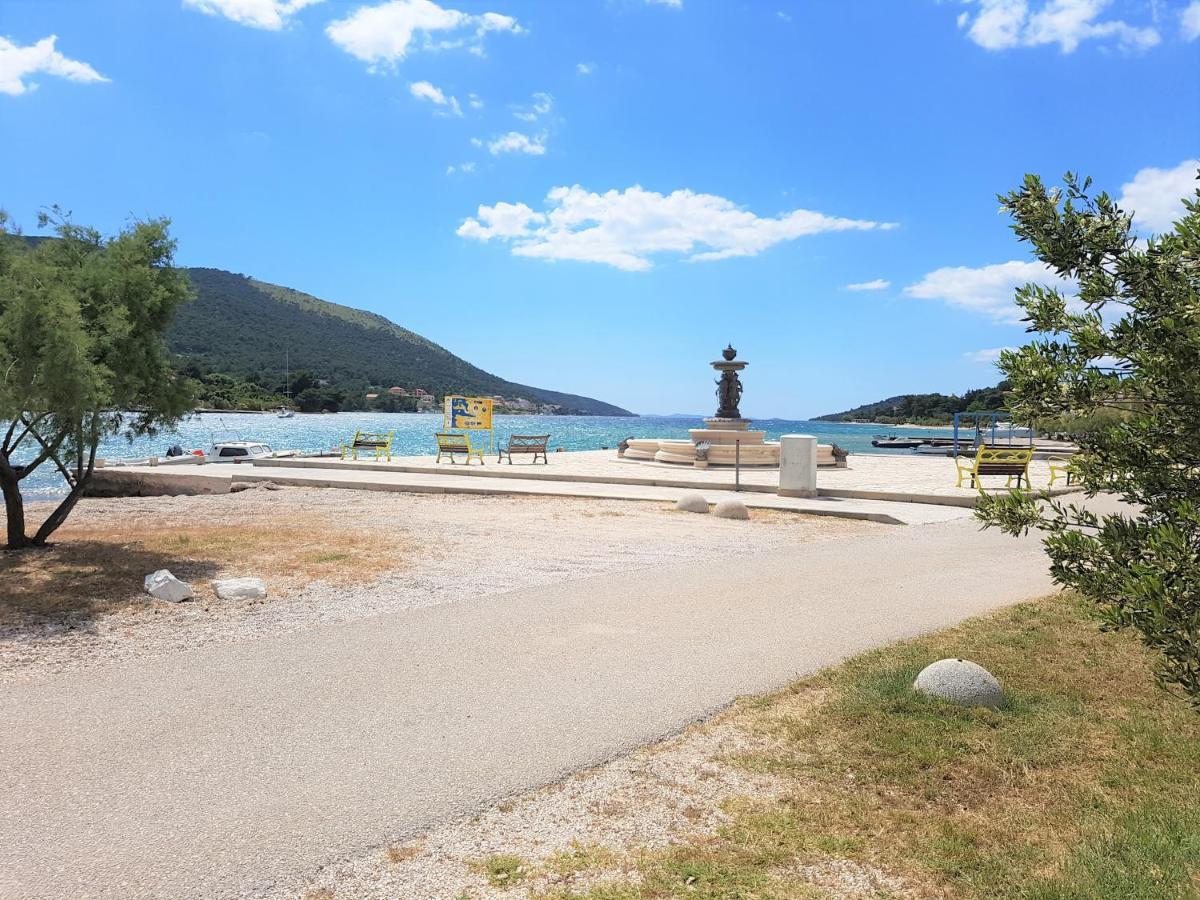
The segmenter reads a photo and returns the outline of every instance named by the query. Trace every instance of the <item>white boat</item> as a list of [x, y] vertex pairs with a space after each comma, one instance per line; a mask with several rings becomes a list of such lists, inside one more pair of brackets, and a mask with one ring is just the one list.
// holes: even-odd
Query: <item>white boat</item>
[[236, 461], [271, 458], [277, 455], [269, 445], [260, 442], [239, 440], [230, 440], [214, 442], [211, 453], [208, 458], [209, 462]]
[[[285, 395], [289, 403], [291, 402], [290, 381], [290, 351], [285, 351]], [[285, 419], [294, 417], [294, 411], [288, 406], [281, 406], [276, 414], [278, 418]]]
[[294, 417], [294, 411], [286, 407], [281, 406], [277, 413], [277, 418], [290, 418]]

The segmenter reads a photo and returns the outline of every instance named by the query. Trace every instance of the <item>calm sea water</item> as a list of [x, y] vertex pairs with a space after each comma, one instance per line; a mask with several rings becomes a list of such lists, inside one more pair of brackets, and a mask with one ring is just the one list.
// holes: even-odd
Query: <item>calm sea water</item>
[[[351, 437], [356, 429], [380, 432], [395, 431], [393, 451], [403, 456], [435, 452], [432, 435], [442, 426], [441, 414], [346, 413], [296, 416], [285, 420], [270, 414], [223, 413], [194, 415], [180, 424], [176, 431], [130, 442], [120, 436], [103, 442], [98, 456], [109, 458], [163, 455], [170, 445], [209, 450], [215, 440], [243, 439], [265, 442], [275, 449], [328, 450]], [[505, 441], [509, 434], [551, 434], [551, 449], [578, 450], [615, 449], [620, 440], [630, 436], [687, 439], [689, 428], [704, 427], [700, 418], [647, 416], [637, 418], [566, 416], [496, 416], [496, 441]], [[765, 430], [769, 441], [793, 433], [812, 434], [823, 443], [836, 443], [855, 453], [879, 453], [869, 442], [878, 433], [936, 436], [952, 436], [952, 430], [910, 429], [836, 423], [769, 419], [756, 421], [752, 427]], [[44, 466], [24, 483], [28, 495], [49, 496], [63, 491], [62, 483], [50, 466]]]

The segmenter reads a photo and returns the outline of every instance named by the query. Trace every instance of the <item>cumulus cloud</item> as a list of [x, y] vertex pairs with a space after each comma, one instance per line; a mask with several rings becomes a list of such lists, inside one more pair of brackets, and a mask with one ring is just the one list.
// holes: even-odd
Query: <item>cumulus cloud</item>
[[851, 291], [874, 291], [887, 289], [891, 285], [890, 281], [879, 278], [874, 280], [858, 283], [847, 284], [844, 289]]
[[448, 165], [446, 171], [446, 175], [450, 176], [457, 173], [464, 174], [471, 174], [476, 171], [476, 162], [465, 162], [458, 165]]
[[484, 102], [479, 96], [474, 93], [470, 93], [468, 96], [468, 105], [473, 109], [482, 109], [484, 106]]
[[285, 26], [292, 15], [304, 8], [324, 1], [322, 0], [183, 0], [184, 6], [193, 8], [212, 15], [222, 15], [235, 22], [248, 26], [270, 30], [280, 30]]
[[514, 17], [492, 12], [474, 15], [442, 7], [430, 0], [391, 0], [380, 5], [360, 7], [345, 18], [333, 21], [326, 28], [326, 33], [336, 45], [376, 70], [392, 67], [404, 59], [415, 45], [423, 49], [448, 49], [466, 46], [471, 52], [481, 53], [486, 34], [497, 32], [521, 33], [522, 29]]
[[1150, 26], [1136, 26], [1119, 19], [1101, 18], [1112, 0], [1044, 0], [1040, 3], [1031, 3], [1027, 0], [967, 0], [976, 4], [976, 12], [964, 11], [958, 17], [958, 23], [972, 41], [989, 50], [996, 50], [1057, 44], [1063, 53], [1071, 53], [1083, 42], [1089, 40], [1114, 40], [1125, 50], [1143, 50], [1158, 44], [1161, 38], [1157, 30]]
[[[577, 73], [584, 76], [593, 74], [595, 71], [595, 64], [593, 63], [580, 62], [576, 66]], [[1200, 0], [1196, 1], [1200, 4]]]
[[920, 299], [939, 300], [949, 305], [983, 314], [998, 322], [1009, 324], [1019, 324], [1024, 313], [1015, 303], [1016, 288], [1030, 282], [1034, 282], [1057, 288], [1067, 295], [1073, 295], [1076, 289], [1074, 282], [1061, 278], [1040, 262], [1024, 261], [1010, 261], [976, 268], [966, 267], [943, 267], [926, 274], [920, 281], [904, 288], [905, 295]]
[[534, 122], [551, 111], [553, 104], [553, 96], [544, 92], [537, 92], [532, 95], [532, 103], [528, 106], [518, 108], [514, 113], [515, 117], [526, 122]]
[[21, 95], [36, 88], [36, 82], [29, 80], [30, 76], [44, 74], [82, 83], [106, 82], [110, 80], [86, 63], [68, 58], [55, 49], [57, 35], [51, 35], [31, 45], [21, 46], [0, 36], [0, 93], [11, 95]]
[[546, 196], [546, 211], [539, 212], [522, 203], [480, 206], [475, 217], [466, 219], [456, 232], [461, 236], [482, 241], [496, 240], [510, 244], [514, 255], [555, 260], [559, 259], [602, 263], [627, 271], [642, 271], [652, 267], [651, 256], [664, 253], [682, 254], [690, 261], [714, 260], [740, 256], [753, 256], [778, 243], [803, 236], [833, 231], [887, 229], [893, 224], [828, 216], [802, 208], [774, 217], [760, 217], [725, 198], [684, 189], [665, 195], [635, 187], [598, 194], [577, 186], [554, 188]]
[[646, 3], [652, 5], [659, 5], [679, 9], [683, 8], [683, 0], [646, 0]]
[[1123, 185], [1118, 203], [1125, 211], [1133, 213], [1134, 223], [1140, 227], [1159, 234], [1172, 229], [1174, 221], [1184, 214], [1183, 198], [1191, 198], [1200, 184], [1197, 180], [1197, 174], [1200, 169], [1200, 159], [1187, 159], [1171, 169], [1143, 168], [1136, 173], [1132, 181]]
[[1182, 10], [1180, 16], [1181, 34], [1186, 41], [1193, 41], [1200, 37], [1200, 0], [1193, 0], [1187, 7]]
[[967, 352], [963, 354], [964, 358], [971, 362], [981, 364], [994, 364], [998, 362], [1001, 353], [1005, 350], [1017, 349], [1013, 347], [1000, 347], [983, 349]]
[[488, 143], [488, 150], [493, 156], [508, 153], [522, 153], [532, 155], [542, 155], [546, 152], [545, 140], [547, 135], [543, 134], [532, 137], [516, 131], [511, 131], [506, 134], [494, 139]]
[[454, 96], [448, 95], [428, 81], [420, 81], [409, 84], [410, 93], [415, 98], [433, 103], [435, 105], [443, 108], [443, 115], [462, 116], [462, 112], [459, 102]]

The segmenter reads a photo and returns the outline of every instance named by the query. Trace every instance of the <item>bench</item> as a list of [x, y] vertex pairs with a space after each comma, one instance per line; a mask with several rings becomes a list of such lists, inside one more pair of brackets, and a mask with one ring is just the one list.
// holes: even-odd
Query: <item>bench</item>
[[512, 462], [512, 456], [520, 454], [533, 454], [532, 463], [536, 463], [539, 454], [542, 458], [544, 464], [548, 464], [547, 451], [550, 435], [510, 435], [507, 447], [498, 448], [498, 463], [507, 455], [510, 466]]
[[1017, 488], [1029, 487], [1028, 467], [1034, 453], [1031, 449], [1005, 448], [980, 446], [973, 460], [958, 457], [954, 459], [958, 472], [956, 487], [961, 487], [964, 477], [970, 477], [971, 487], [983, 490], [981, 478], [985, 476], [1006, 476], [1005, 488], [1010, 487], [1014, 476], [1017, 481]]
[[394, 432], [382, 433], [370, 433], [356, 430], [353, 439], [348, 443], [341, 444], [341, 458], [345, 459], [348, 453], [354, 460], [358, 460], [358, 451], [374, 451], [376, 461], [384, 456], [387, 461], [391, 462], [391, 445], [393, 440]]
[[459, 433], [435, 433], [438, 451], [435, 463], [440, 463], [442, 456], [446, 455], [450, 460], [451, 464], [455, 464], [455, 454], [465, 455], [468, 466], [472, 457], [478, 458], [481, 464], [485, 463], [481, 448], [476, 448], [472, 445], [468, 435]]
[[1076, 476], [1072, 460], [1059, 457], [1052, 457], [1048, 459], [1049, 465], [1049, 478], [1048, 487], [1052, 487], [1057, 479], [1065, 477], [1066, 486], [1071, 487], [1073, 480]]

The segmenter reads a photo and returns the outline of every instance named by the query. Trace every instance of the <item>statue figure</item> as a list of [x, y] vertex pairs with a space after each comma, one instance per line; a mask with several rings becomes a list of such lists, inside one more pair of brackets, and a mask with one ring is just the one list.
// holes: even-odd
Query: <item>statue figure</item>
[[726, 418], [737, 419], [741, 418], [739, 407], [743, 387], [735, 371], [727, 370], [722, 373], [720, 379], [716, 382], [717, 388], [716, 392], [719, 402], [719, 406], [716, 416], [720, 418]]

